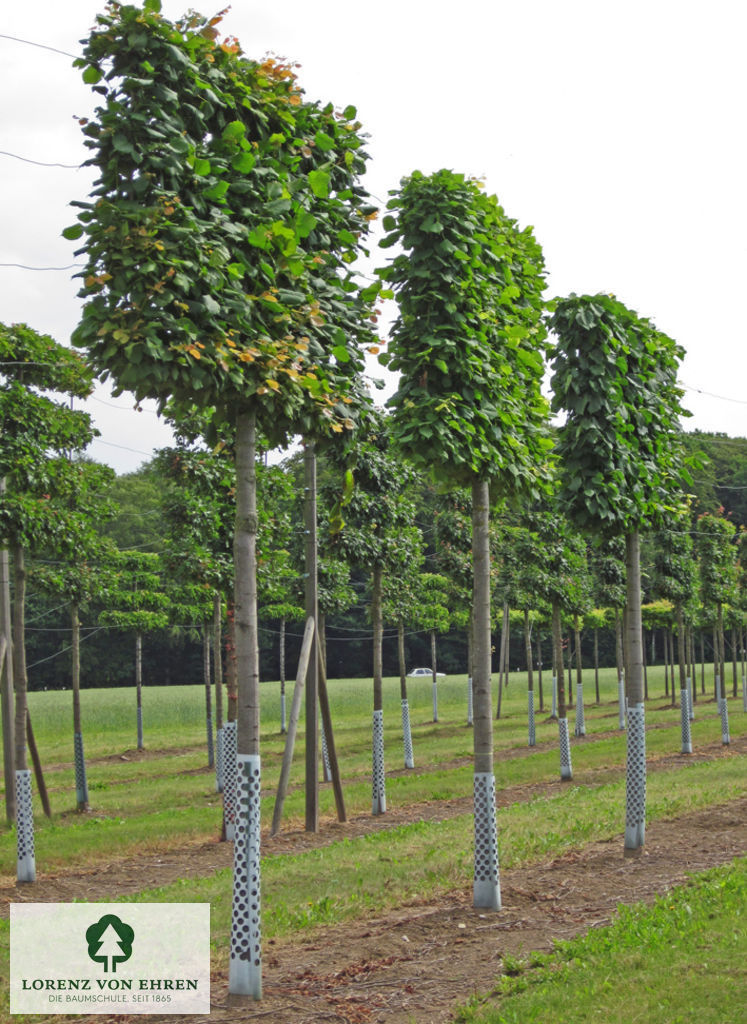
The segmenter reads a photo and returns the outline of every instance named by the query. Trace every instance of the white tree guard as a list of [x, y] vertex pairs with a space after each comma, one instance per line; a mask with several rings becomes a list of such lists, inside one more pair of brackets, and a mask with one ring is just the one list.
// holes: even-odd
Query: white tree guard
[[140, 750], [144, 748], [143, 731], [143, 717], [142, 708], [140, 705], [137, 709], [137, 749]]
[[552, 680], [552, 695], [551, 718], [557, 718], [557, 711], [558, 693], [557, 688], [558, 684], [557, 675], [553, 673]]
[[16, 794], [17, 865], [17, 881], [24, 883], [34, 882], [36, 878], [33, 813], [32, 801], [31, 776], [30, 770], [17, 770], [15, 774]]
[[572, 764], [568, 721], [567, 717], [558, 718], [560, 759], [560, 776], [562, 780], [568, 780], [572, 779]]
[[261, 779], [259, 755], [242, 755], [237, 756], [237, 805], [234, 856], [231, 946], [229, 969], [229, 994], [246, 995], [260, 1000], [262, 993], [260, 880], [260, 801]]
[[495, 778], [492, 772], [474, 772], [474, 860], [473, 905], [477, 908], [501, 910], [501, 897], [499, 873], [496, 809], [495, 802]]
[[83, 741], [82, 734], [76, 732], [74, 735], [74, 763], [76, 790], [76, 800], [79, 805], [84, 804], [88, 804], [89, 799]]
[[283, 691], [280, 696], [281, 727], [281, 734], [285, 735], [287, 731], [286, 708], [286, 693]]
[[437, 683], [433, 681], [432, 686], [432, 698], [433, 718], [433, 722], [436, 723], [438, 722], [438, 696]]
[[528, 690], [528, 746], [533, 747], [536, 745], [535, 710], [534, 701], [534, 690]]
[[645, 721], [644, 703], [639, 703], [628, 707], [627, 718], [628, 722], [626, 772], [626, 817], [624, 846], [626, 852], [636, 853], [645, 843], [646, 776]]
[[409, 769], [414, 769], [414, 757], [409, 708], [409, 704], [407, 699], [401, 699], [401, 706], [404, 754], [404, 768]]
[[322, 722], [320, 720], [320, 726], [322, 753], [323, 779], [324, 782], [330, 782], [332, 778], [326, 733]]
[[473, 683], [471, 675], [468, 679], [467, 706], [467, 726], [473, 726], [474, 722], [473, 701]]
[[223, 792], [224, 784], [224, 727], [222, 726], [216, 731], [216, 761], [215, 765], [216, 773], [216, 792], [219, 793]]
[[383, 710], [373, 711], [373, 748], [372, 793], [372, 814], [376, 815], [386, 813], [386, 805], [383, 728]]
[[689, 696], [687, 687], [680, 689], [681, 730], [681, 740], [682, 742], [681, 753], [686, 754], [690, 754], [693, 752], [691, 735], [689, 705]]
[[586, 735], [584, 708], [583, 695], [583, 685], [577, 683], [576, 688], [576, 716], [574, 732], [577, 737], [581, 737]]
[[625, 689], [624, 670], [622, 670], [619, 675], [618, 680], [618, 700], [619, 722], [619, 729], [624, 730], [626, 726], [626, 704]]
[[237, 725], [235, 721], [230, 721], [224, 724], [224, 815], [225, 833], [227, 841], [233, 841], [235, 836], [236, 807], [237, 765]]
[[208, 757], [208, 767], [212, 768], [215, 764], [215, 756], [213, 734], [213, 720], [211, 715], [206, 717], [206, 733]]
[[728, 711], [728, 705], [727, 698], [724, 696], [719, 699], [719, 712], [721, 720], [722, 736], [722, 745], [730, 745], [730, 737]]

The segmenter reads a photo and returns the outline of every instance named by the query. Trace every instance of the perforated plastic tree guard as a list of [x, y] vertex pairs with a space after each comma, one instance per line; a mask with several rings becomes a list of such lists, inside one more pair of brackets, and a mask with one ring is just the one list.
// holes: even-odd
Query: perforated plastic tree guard
[[493, 773], [474, 772], [474, 829], [475, 839], [473, 901], [475, 907], [501, 910], [501, 905], [495, 800], [495, 779]]
[[646, 770], [645, 737], [645, 718], [644, 705], [640, 703], [629, 706], [627, 717], [628, 729], [627, 740], [626, 779], [626, 802], [625, 851], [637, 852], [645, 843]]
[[35, 859], [34, 832], [31, 781], [31, 772], [27, 770], [20, 770], [15, 772], [16, 794], [17, 861], [17, 882], [32, 882], [36, 880]]
[[408, 699], [401, 699], [401, 706], [403, 737], [404, 753], [404, 767], [410, 769], [414, 768], [414, 757]]
[[261, 954], [260, 871], [260, 799], [261, 779], [259, 755], [237, 755], [237, 807], [234, 849], [234, 859], [231, 946], [229, 969], [229, 990], [230, 994], [249, 995], [258, 1000], [262, 995]]
[[385, 814], [386, 807], [383, 726], [383, 711], [378, 710], [373, 712], [373, 760], [372, 783], [372, 815]]

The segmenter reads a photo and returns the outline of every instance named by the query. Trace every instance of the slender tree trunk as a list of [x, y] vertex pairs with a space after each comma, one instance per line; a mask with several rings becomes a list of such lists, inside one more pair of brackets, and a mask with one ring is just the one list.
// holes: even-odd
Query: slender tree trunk
[[213, 671], [215, 694], [216, 728], [216, 792], [223, 793], [224, 785], [224, 734], [223, 711], [223, 674], [222, 651], [222, 603], [220, 593], [216, 591], [213, 602]]
[[431, 659], [432, 665], [432, 697], [433, 719], [434, 724], [438, 722], [438, 700], [437, 677], [437, 658], [436, 637], [435, 630], [430, 630]]
[[224, 726], [223, 822], [222, 839], [229, 841], [234, 841], [238, 801], [237, 744], [238, 687], [237, 680], [235, 613], [233, 599], [228, 601], [227, 612], [226, 661], [227, 716]]
[[256, 505], [256, 427], [254, 415], [241, 410], [237, 417], [236, 440], [236, 519], [234, 541], [235, 594], [234, 598], [237, 689], [237, 706], [236, 821], [235, 825], [231, 949], [229, 968], [229, 993], [260, 999], [262, 993], [260, 883], [260, 790], [261, 782], [260, 745], [259, 665], [256, 576], [256, 541], [258, 525]]
[[668, 643], [668, 638], [667, 631], [663, 629], [663, 648], [664, 670], [664, 687], [665, 691], [664, 695], [665, 697], [669, 696], [669, 666]]
[[500, 719], [501, 714], [504, 679], [506, 675], [507, 655], [509, 639], [509, 628], [510, 614], [507, 602], [504, 601], [499, 659], [499, 671], [498, 688], [497, 709], [496, 718]]
[[537, 667], [539, 694], [539, 704], [540, 712], [544, 712], [543, 683], [543, 675], [542, 670], [543, 666], [542, 657], [542, 644], [540, 630], [538, 624], [536, 644], [537, 656]]
[[[642, 644], [644, 683], [644, 690], [645, 698], [647, 701], [649, 692], [648, 685], [647, 659], [646, 657], [645, 630], [644, 632], [644, 639]], [[667, 666], [666, 649], [666, 639], [665, 641], [664, 649], [665, 669], [665, 689], [666, 687], [667, 674], [666, 664]], [[652, 630], [652, 635], [654, 631]]]
[[468, 670], [467, 693], [467, 723], [468, 727], [472, 727], [474, 722], [473, 681], [474, 648], [473, 644], [474, 630], [473, 614], [471, 610], [467, 630], [467, 654]]
[[491, 674], [490, 552], [489, 547], [489, 490], [487, 482], [475, 480], [472, 487], [472, 510], [474, 649], [473, 693], [474, 707], [474, 823], [475, 847], [473, 893], [474, 907], [497, 910], [501, 909], [493, 757]]
[[286, 619], [283, 617], [280, 622], [279, 649], [280, 698], [281, 710], [281, 735], [286, 733]]
[[407, 685], [405, 650], [405, 629], [404, 624], [401, 620], [398, 624], [398, 654], [400, 678], [400, 688], [404, 757], [404, 768], [409, 769], [414, 768], [414, 754], [413, 749]]
[[596, 705], [600, 705], [599, 663], [599, 655], [598, 636], [599, 632], [598, 627], [594, 627], [594, 660], [595, 682], [595, 701]]
[[679, 603], [675, 608], [678, 642], [677, 647], [679, 671], [680, 695], [681, 741], [681, 754], [692, 754], [692, 744], [690, 724], [689, 701], [689, 691], [686, 660], [686, 632], [682, 607]]
[[383, 629], [382, 604], [382, 566], [376, 565], [373, 570], [371, 612], [373, 628], [373, 734], [372, 751], [373, 755], [372, 772], [372, 815], [378, 815], [386, 812], [386, 788], [384, 758], [383, 727], [383, 688], [382, 665]]
[[581, 634], [578, 615], [574, 615], [574, 622], [575, 645], [576, 667], [576, 715], [575, 728], [574, 732], [577, 737], [582, 737], [586, 735], [583, 694], [583, 673], [581, 643]]
[[[0, 551], [0, 633], [5, 643], [5, 655], [0, 666], [0, 685], [2, 689], [0, 697], [0, 705], [2, 712], [3, 750], [6, 817], [8, 824], [15, 822], [16, 816], [15, 752], [13, 651], [10, 588], [10, 570], [8, 549], [3, 547]], [[0, 495], [5, 491], [5, 479], [0, 477]]]
[[625, 730], [627, 706], [626, 705], [625, 682], [625, 662], [623, 640], [622, 617], [618, 609], [615, 610], [616, 661], [618, 678], [618, 708], [619, 726], [620, 730]]
[[701, 694], [704, 695], [706, 691], [705, 686], [705, 648], [704, 629], [699, 631], [701, 663]]
[[626, 774], [626, 816], [624, 852], [626, 856], [639, 856], [645, 841], [646, 773], [645, 726], [641, 608], [640, 548], [639, 533], [635, 531], [626, 537], [627, 615], [626, 643], [628, 666], [626, 681], [628, 716]]
[[562, 645], [562, 629], [560, 605], [554, 600], [552, 608], [552, 621], [554, 654], [558, 670], [557, 705], [561, 781], [568, 781], [572, 779], [572, 763], [567, 714], [564, 680], [563, 650]]
[[527, 666], [528, 708], [528, 744], [531, 748], [536, 745], [535, 712], [534, 699], [534, 679], [532, 657], [531, 632], [529, 612], [526, 608], [524, 611], [524, 629], [525, 651]]
[[135, 681], [136, 685], [137, 745], [137, 751], [144, 750], [143, 725], [142, 696], [142, 633], [137, 630], [135, 640]]
[[305, 610], [307, 618], [312, 617], [316, 626], [312, 642], [312, 649], [306, 678], [305, 701], [306, 724], [305, 731], [306, 744], [305, 753], [306, 762], [305, 797], [305, 828], [307, 832], [318, 832], [319, 817], [318, 780], [319, 752], [319, 736], [318, 721], [319, 713], [318, 692], [320, 639], [319, 634], [318, 599], [316, 463], [315, 448], [313, 442], [305, 442], [304, 447], [304, 496], [306, 582], [305, 589]]
[[25, 600], [26, 573], [23, 546], [17, 542], [13, 549], [14, 577], [13, 612], [13, 672], [15, 683], [15, 763], [17, 846], [17, 881], [23, 883], [35, 881], [36, 875], [31, 780], [31, 773], [28, 768], [26, 746], [28, 718], [24, 612]]
[[735, 699], [738, 695], [738, 674], [737, 663], [738, 659], [737, 642], [737, 633], [736, 629], [733, 625], [730, 630], [731, 642], [732, 665], [733, 675], [733, 690], [732, 695]]
[[203, 625], [203, 673], [205, 690], [206, 732], [208, 763], [208, 768], [215, 768], [215, 758], [213, 732], [212, 691], [210, 647], [210, 624], [207, 619]]
[[271, 832], [274, 836], [279, 829], [282, 816], [283, 806], [287, 792], [304, 687], [307, 676], [309, 660], [313, 649], [312, 643], [315, 626], [313, 617], [309, 616], [306, 621], [300, 653], [297, 674], [291, 704], [290, 718], [276, 796]]
[[89, 799], [81, 719], [80, 688], [80, 626], [78, 605], [73, 601], [71, 609], [72, 645], [71, 653], [72, 657], [72, 686], [73, 708], [74, 746], [74, 763], [76, 790], [76, 800], [78, 813], [88, 811]]
[[726, 695], [725, 666], [725, 641], [723, 619], [723, 607], [720, 601], [717, 606], [717, 645], [718, 683], [717, 687], [718, 697], [717, 704], [720, 714], [722, 729], [722, 745], [730, 745], [730, 737], [728, 711], [728, 703]]

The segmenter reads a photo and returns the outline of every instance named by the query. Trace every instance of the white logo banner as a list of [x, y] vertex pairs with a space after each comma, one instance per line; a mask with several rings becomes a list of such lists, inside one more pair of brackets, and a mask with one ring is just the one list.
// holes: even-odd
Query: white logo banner
[[210, 907], [207, 903], [179, 904], [174, 903], [124, 904], [11, 903], [10, 911], [10, 1013], [131, 1014], [194, 1014], [210, 1012]]

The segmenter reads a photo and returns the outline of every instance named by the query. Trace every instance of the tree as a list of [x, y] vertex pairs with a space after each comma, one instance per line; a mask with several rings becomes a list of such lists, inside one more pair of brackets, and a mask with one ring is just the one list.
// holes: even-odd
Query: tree
[[219, 16], [209, 20], [193, 13], [174, 25], [160, 15], [160, 0], [145, 0], [144, 8], [113, 5], [97, 19], [78, 64], [103, 101], [84, 131], [100, 178], [67, 237], [85, 237], [84, 312], [74, 337], [102, 375], [112, 375], [116, 390], [188, 407], [195, 402], [234, 425], [236, 470], [235, 591], [236, 668], [239, 688], [237, 741], [242, 811], [237, 830], [229, 990], [233, 993], [261, 998], [259, 866], [259, 698], [256, 571], [256, 442], [258, 425], [271, 444], [285, 444], [295, 432], [310, 437], [351, 428], [360, 391], [355, 377], [363, 362], [357, 343], [370, 340], [370, 306], [347, 267], [359, 252], [374, 210], [357, 181], [366, 161], [353, 106], [338, 112], [305, 100], [288, 65], [270, 58], [260, 62], [245, 59], [236, 40], [218, 41]]
[[556, 301], [549, 325], [558, 337], [553, 353], [553, 409], [565, 412], [567, 418], [558, 435], [558, 455], [561, 463], [560, 500], [577, 527], [595, 534], [618, 534], [626, 537], [628, 702], [626, 827], [624, 848], [627, 855], [640, 855], [645, 836], [645, 735], [641, 613], [640, 530], [666, 515], [676, 501], [684, 468], [679, 423], [682, 391], [676, 386], [677, 366], [684, 352], [675, 342], [610, 295], [572, 296]]
[[72, 525], [86, 517], [88, 510], [76, 510], [75, 489], [77, 471], [70, 465], [69, 454], [83, 449], [96, 433], [87, 414], [68, 408], [68, 396], [85, 397], [91, 392], [92, 373], [77, 354], [25, 325], [0, 326], [0, 477], [5, 483], [0, 495], [0, 541], [13, 555], [13, 638], [6, 637], [7, 650], [12, 650], [15, 691], [15, 769], [18, 854], [17, 875], [19, 882], [35, 881], [35, 866], [30, 772], [27, 766], [26, 742], [28, 722], [25, 635], [26, 552], [46, 547], [61, 550], [69, 543]]
[[109, 545], [98, 535], [97, 526], [111, 514], [113, 508], [104, 495], [115, 473], [109, 467], [80, 459], [70, 466], [71, 492], [64, 504], [74, 508], [76, 514], [69, 518], [64, 544], [54, 552], [61, 557], [50, 562], [41, 562], [34, 567], [34, 578], [45, 589], [69, 603], [71, 627], [71, 663], [73, 713], [73, 740], [77, 811], [82, 812], [88, 810], [88, 789], [83, 737], [80, 688], [81, 676], [80, 653], [80, 611], [92, 603], [102, 592], [105, 582], [98, 564], [106, 558]]
[[142, 703], [142, 653], [143, 635], [148, 632], [165, 628], [169, 624], [170, 601], [161, 577], [163, 569], [160, 556], [155, 553], [134, 551], [124, 552], [113, 551], [111, 559], [110, 570], [104, 592], [105, 609], [100, 615], [100, 621], [103, 625], [127, 629], [135, 633], [135, 659], [134, 674], [136, 693], [136, 716], [137, 750], [144, 750], [143, 710]]
[[371, 593], [370, 612], [373, 631], [372, 815], [384, 814], [386, 810], [386, 785], [384, 761], [383, 684], [382, 659], [384, 579], [391, 574], [398, 575], [406, 570], [413, 551], [408, 531], [414, 518], [415, 504], [412, 492], [415, 474], [391, 449], [391, 437], [388, 420], [379, 414], [372, 414], [367, 422], [368, 431], [359, 435], [354, 451], [353, 474], [354, 485], [344, 509], [344, 524], [337, 536], [338, 550], [353, 564], [369, 573]]
[[700, 567], [700, 580], [701, 598], [706, 609], [715, 607], [716, 615], [714, 638], [714, 693], [722, 722], [722, 743], [727, 746], [730, 741], [728, 721], [728, 708], [724, 681], [725, 663], [723, 605], [733, 600], [735, 596], [737, 577], [737, 550], [734, 541], [736, 529], [733, 523], [721, 515], [703, 514], [697, 520], [697, 543]]
[[397, 391], [391, 400], [395, 438], [410, 458], [449, 486], [472, 487], [473, 558], [475, 863], [473, 897], [476, 906], [500, 909], [492, 740], [490, 573], [488, 525], [491, 498], [535, 490], [550, 444], [545, 434], [546, 405], [538, 387], [544, 368], [541, 294], [544, 286], [542, 253], [529, 228], [522, 230], [507, 216], [494, 197], [484, 195], [476, 181], [443, 169], [427, 177], [418, 171], [403, 180], [389, 202], [384, 248], [400, 243], [403, 250], [380, 275], [396, 289], [399, 309], [385, 363], [402, 374]]

